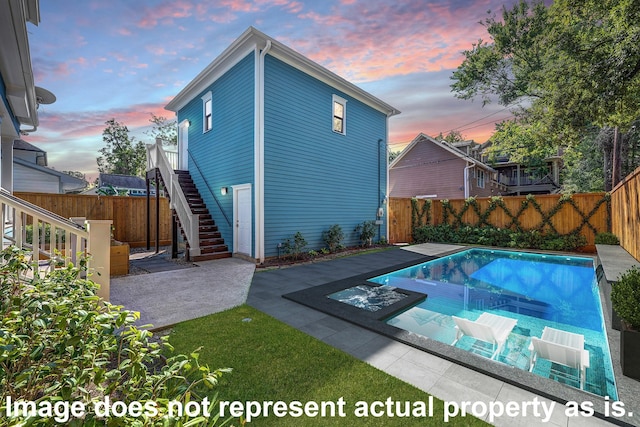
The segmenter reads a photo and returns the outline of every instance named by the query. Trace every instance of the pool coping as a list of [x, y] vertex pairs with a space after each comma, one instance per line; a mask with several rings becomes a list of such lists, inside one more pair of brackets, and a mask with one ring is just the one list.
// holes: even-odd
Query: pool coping
[[[371, 285], [378, 285], [367, 279], [466, 250], [471, 247], [466, 247], [438, 256], [428, 256], [415, 260], [376, 270], [317, 286], [285, 294], [282, 297], [349, 322], [369, 330], [457, 364], [545, 397], [563, 404], [570, 402], [591, 402], [597, 417], [612, 423], [622, 425], [632, 425], [624, 421], [632, 418], [613, 418], [605, 416], [610, 400], [601, 396], [577, 389], [504, 364], [402, 329], [387, 324], [382, 320], [407, 308], [410, 304], [405, 299], [376, 312], [370, 312], [326, 297], [328, 294], [364, 283]], [[611, 351], [611, 324], [603, 311], [608, 342]], [[569, 255], [567, 252], [523, 250], [517, 251], [544, 254]], [[590, 254], [572, 254], [570, 256], [590, 258], [594, 261], [594, 268], [598, 265], [597, 257]], [[622, 400], [618, 380], [619, 376], [615, 369], [615, 363], [612, 359], [618, 392], [618, 399]], [[600, 299], [604, 311], [604, 298], [602, 286], [599, 286]], [[475, 247], [479, 249], [504, 250], [514, 251], [509, 248], [495, 248]], [[412, 292], [403, 289], [402, 292]]]

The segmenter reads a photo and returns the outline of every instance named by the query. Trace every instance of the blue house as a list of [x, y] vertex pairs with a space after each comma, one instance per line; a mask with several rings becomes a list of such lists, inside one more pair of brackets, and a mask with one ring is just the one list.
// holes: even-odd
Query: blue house
[[[387, 145], [390, 117], [400, 112], [396, 109], [267, 35], [250, 27], [184, 88], [165, 108], [176, 113], [179, 128], [178, 169], [187, 170], [202, 202], [229, 253], [244, 255], [259, 261], [279, 255], [282, 243], [300, 231], [308, 243], [306, 250], [326, 247], [321, 234], [334, 224], [339, 224], [345, 234], [345, 245], [356, 245], [360, 241], [353, 231], [356, 225], [369, 220], [378, 221], [378, 234], [373, 241], [387, 237]], [[195, 229], [195, 224], [181, 218], [181, 227]], [[206, 253], [204, 242], [196, 255]], [[183, 171], [180, 180], [188, 179]], [[165, 183], [171, 178], [163, 176]]]

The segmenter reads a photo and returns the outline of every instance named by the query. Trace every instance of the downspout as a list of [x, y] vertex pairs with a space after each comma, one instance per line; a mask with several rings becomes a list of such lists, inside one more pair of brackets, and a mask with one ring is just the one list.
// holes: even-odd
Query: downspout
[[471, 164], [467, 164], [464, 169], [464, 174], [463, 172], [464, 180], [464, 197], [465, 199], [469, 198], [470, 189], [469, 188], [469, 169], [473, 168], [476, 165], [472, 163]]
[[255, 255], [259, 262], [263, 262], [265, 253], [264, 244], [264, 64], [265, 58], [272, 45], [271, 40], [267, 40], [266, 44], [259, 56], [257, 75], [257, 96], [258, 100], [257, 123], [256, 130], [258, 134], [257, 137], [256, 158], [255, 163], [256, 170], [255, 207]]

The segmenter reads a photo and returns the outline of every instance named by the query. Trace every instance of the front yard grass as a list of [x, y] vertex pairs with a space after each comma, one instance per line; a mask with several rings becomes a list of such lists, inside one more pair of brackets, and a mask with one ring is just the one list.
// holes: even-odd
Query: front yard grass
[[[230, 310], [179, 324], [173, 330], [170, 336], [170, 342], [175, 348], [176, 352], [187, 353], [202, 346], [200, 361], [212, 368], [233, 368], [232, 372], [224, 375], [212, 392], [212, 397], [217, 391], [219, 400], [233, 402], [293, 401], [306, 402], [338, 401], [341, 396], [346, 403], [344, 407], [345, 417], [277, 417], [270, 413], [268, 417], [253, 418], [249, 426], [410, 426], [445, 425], [443, 417], [443, 402], [434, 398], [433, 417], [357, 417], [355, 413], [356, 402], [362, 401], [370, 404], [376, 401], [384, 402], [390, 397], [392, 401], [403, 402], [400, 410], [404, 411], [404, 402], [424, 402], [428, 408], [429, 398], [428, 394], [353, 357], [291, 327], [251, 307], [245, 305]], [[453, 418], [446, 425], [459, 426], [483, 426], [487, 423], [470, 416]]]

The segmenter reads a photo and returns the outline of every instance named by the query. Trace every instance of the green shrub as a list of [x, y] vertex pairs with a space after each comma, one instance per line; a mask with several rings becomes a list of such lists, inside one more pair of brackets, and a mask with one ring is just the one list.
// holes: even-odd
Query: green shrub
[[288, 254], [295, 259], [298, 259], [306, 246], [307, 246], [307, 242], [300, 231], [299, 231], [294, 234], [293, 239], [286, 239], [283, 244], [283, 248], [286, 254]]
[[447, 224], [432, 226], [425, 226], [414, 228], [413, 237], [415, 243], [436, 242], [478, 244], [476, 245], [507, 247], [522, 249], [537, 249], [561, 251], [573, 251], [582, 246], [586, 245], [586, 237], [577, 234], [561, 235], [551, 233], [543, 234], [536, 230], [521, 232], [493, 227], [476, 227], [466, 226], [455, 228]]
[[322, 237], [328, 248], [331, 253], [335, 252], [342, 244], [344, 238], [344, 234], [339, 224], [334, 224], [327, 230], [322, 232]]
[[363, 246], [371, 246], [373, 237], [376, 235], [376, 224], [374, 220], [369, 220], [359, 224], [354, 228], [354, 232], [358, 235], [360, 241]]
[[[168, 417], [169, 402], [173, 401], [183, 403], [202, 399], [218, 381], [226, 369], [213, 371], [198, 362], [198, 350], [189, 355], [169, 355], [170, 345], [163, 339], [153, 341], [151, 332], [133, 326], [138, 314], [99, 300], [96, 294], [97, 284], [80, 276], [86, 272], [84, 259], [78, 267], [70, 266], [52, 271], [43, 277], [37, 274], [31, 279], [25, 279], [25, 275], [30, 269], [25, 252], [11, 246], [0, 252], [0, 310], [2, 317], [0, 332], [0, 419], [7, 420], [9, 425], [29, 425], [50, 426], [64, 424], [77, 425], [142, 426], [183, 424], [188, 421], [194, 421], [196, 425], [215, 425], [217, 418], [198, 421], [185, 416]], [[84, 405], [83, 418], [64, 419], [59, 413], [54, 416], [40, 413], [8, 415], [7, 400], [8, 396], [14, 401], [47, 402], [52, 405], [56, 402], [78, 403]], [[137, 402], [155, 410], [139, 416], [127, 413], [117, 417], [101, 418], [94, 412], [96, 402], [103, 402], [107, 399], [126, 403]]]
[[[26, 242], [32, 244], [33, 242], [33, 224], [25, 225], [25, 230], [26, 234], [25, 236]], [[45, 223], [44, 226], [44, 243], [51, 243], [51, 224]], [[56, 229], [56, 238], [59, 242], [64, 243], [66, 238], [66, 233], [61, 229]], [[40, 226], [39, 233], [40, 239], [43, 239], [43, 230]], [[55, 240], [53, 243], [56, 244]]]
[[609, 232], [603, 232], [601, 233], [597, 233], [595, 237], [595, 244], [612, 245], [619, 245], [619, 241], [618, 237], [614, 234]]
[[640, 331], [640, 270], [634, 267], [624, 273], [619, 277], [618, 281], [612, 284], [611, 296], [612, 306], [615, 311], [626, 324], [635, 330]]

